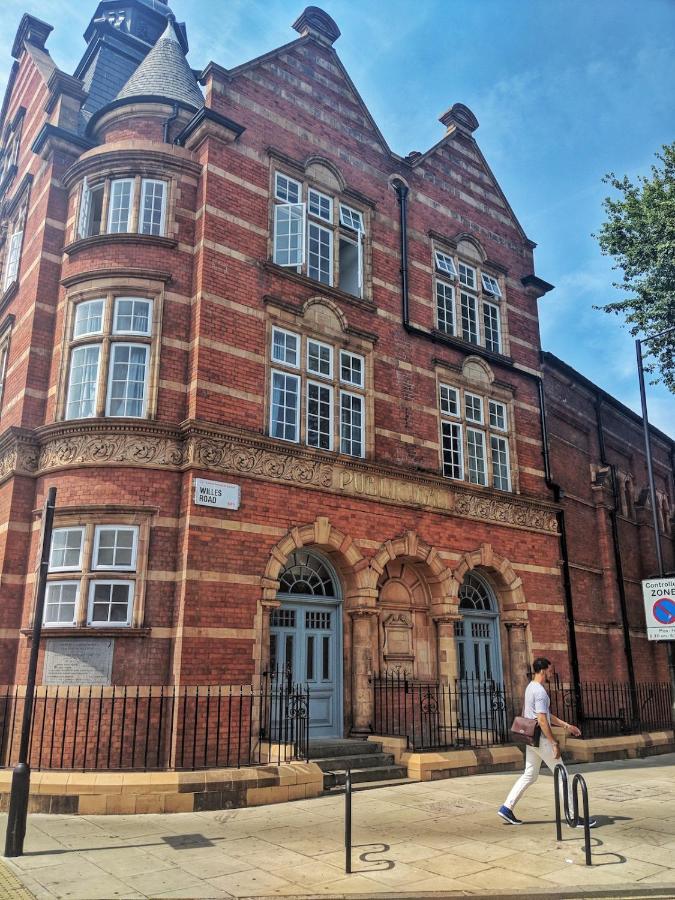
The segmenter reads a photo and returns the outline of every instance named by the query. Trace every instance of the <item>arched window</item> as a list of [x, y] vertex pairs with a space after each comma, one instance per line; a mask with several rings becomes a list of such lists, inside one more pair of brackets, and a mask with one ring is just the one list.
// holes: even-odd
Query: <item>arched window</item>
[[307, 551], [301, 550], [296, 550], [290, 556], [286, 567], [279, 577], [280, 585], [279, 594], [334, 598], [339, 596], [338, 586], [333, 575], [321, 559]]
[[475, 573], [473, 572], [467, 574], [459, 591], [459, 606], [460, 610], [471, 613], [476, 612], [484, 612], [493, 613], [497, 612], [493, 593], [485, 580]]

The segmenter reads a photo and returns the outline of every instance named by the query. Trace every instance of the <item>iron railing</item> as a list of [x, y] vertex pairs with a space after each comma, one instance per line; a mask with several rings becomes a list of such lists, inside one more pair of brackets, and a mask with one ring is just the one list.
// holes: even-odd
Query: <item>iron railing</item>
[[[34, 769], [125, 770], [201, 769], [223, 767], [238, 767], [308, 758], [309, 726], [309, 697], [306, 689], [296, 685], [266, 682], [259, 686], [37, 686], [30, 735], [29, 765]], [[24, 696], [24, 686], [0, 688], [0, 767], [12, 767], [17, 761]]]
[[440, 749], [454, 747], [480, 747], [508, 742], [508, 731], [513, 715], [513, 707], [502, 686], [493, 680], [461, 679], [449, 684], [413, 681], [406, 674], [388, 672], [372, 679], [374, 695], [374, 716], [373, 729], [376, 734], [405, 736], [411, 749], [417, 750]]
[[[514, 716], [522, 713], [522, 696], [514, 700], [500, 683], [490, 679], [482, 680], [471, 678], [460, 679], [451, 684], [416, 681], [395, 670], [372, 678], [374, 715], [372, 728], [378, 734], [406, 737], [411, 750], [424, 750], [490, 746], [511, 742], [510, 726]], [[634, 705], [629, 685], [621, 683], [583, 683], [576, 693], [570, 686], [555, 680], [546, 686], [551, 698], [551, 712], [560, 719], [579, 725], [585, 738], [636, 733], [671, 728], [670, 684], [658, 683], [641, 683], [636, 686]]]
[[555, 680], [545, 685], [551, 698], [551, 713], [564, 720], [576, 724], [581, 728], [583, 737], [590, 738], [630, 734], [671, 728], [671, 688], [669, 683], [648, 682], [636, 684], [634, 695], [628, 682], [582, 683], [576, 691], [572, 686]]

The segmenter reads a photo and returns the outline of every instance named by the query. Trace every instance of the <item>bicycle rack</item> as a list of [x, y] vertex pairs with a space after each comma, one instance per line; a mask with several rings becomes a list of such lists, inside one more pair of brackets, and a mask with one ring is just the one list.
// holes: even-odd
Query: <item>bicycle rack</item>
[[588, 790], [585, 780], [581, 774], [577, 773], [573, 776], [572, 783], [573, 814], [571, 817], [569, 807], [568, 776], [565, 767], [561, 764], [557, 764], [554, 771], [555, 811], [556, 819], [556, 837], [558, 841], [562, 841], [562, 827], [559, 783], [562, 778], [565, 819], [570, 827], [577, 828], [579, 821], [578, 787], [581, 787], [583, 811], [585, 851], [586, 865], [591, 867], [591, 844], [589, 820], [589, 811]]
[[352, 868], [352, 791], [351, 770], [347, 768], [345, 779], [345, 835], [344, 839], [345, 851], [345, 870], [346, 874], [352, 874]]

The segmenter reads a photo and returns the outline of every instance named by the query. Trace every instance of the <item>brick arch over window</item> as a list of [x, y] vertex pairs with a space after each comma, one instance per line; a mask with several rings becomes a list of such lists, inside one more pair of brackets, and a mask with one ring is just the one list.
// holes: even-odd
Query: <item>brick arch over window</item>
[[424, 564], [427, 570], [426, 583], [431, 595], [431, 610], [434, 615], [446, 613], [452, 601], [452, 581], [451, 574], [436, 549], [420, 539], [416, 532], [409, 531], [394, 539], [383, 543], [371, 560], [369, 569], [370, 585], [377, 592], [377, 584], [387, 565], [397, 559], [411, 561]]

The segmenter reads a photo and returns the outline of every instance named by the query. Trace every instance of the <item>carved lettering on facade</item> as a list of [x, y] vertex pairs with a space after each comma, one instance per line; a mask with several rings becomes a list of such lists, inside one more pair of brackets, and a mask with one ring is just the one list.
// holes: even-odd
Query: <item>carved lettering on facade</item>
[[34, 474], [65, 467], [112, 464], [169, 469], [179, 471], [194, 467], [216, 473], [228, 473], [332, 491], [342, 495], [434, 510], [473, 519], [555, 534], [558, 530], [555, 511], [540, 504], [515, 497], [489, 496], [452, 484], [438, 483], [431, 479], [397, 477], [391, 474], [367, 470], [365, 465], [352, 468], [343, 463], [324, 462], [311, 455], [264, 446], [264, 439], [246, 444], [244, 438], [198, 430], [193, 426], [183, 431], [169, 431], [153, 428], [120, 431], [90, 425], [49, 431], [32, 443], [26, 441], [23, 435], [6, 441], [0, 451], [0, 481], [16, 473]]

